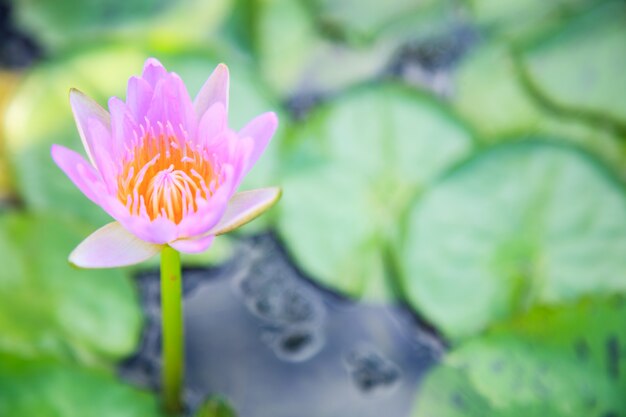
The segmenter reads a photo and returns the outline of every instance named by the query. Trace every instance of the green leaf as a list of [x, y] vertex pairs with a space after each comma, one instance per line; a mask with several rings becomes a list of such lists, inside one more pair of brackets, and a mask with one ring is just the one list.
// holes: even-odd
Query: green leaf
[[404, 286], [413, 307], [422, 312], [451, 338], [456, 339], [476, 333], [492, 322], [506, 318], [537, 303], [551, 303], [577, 299], [586, 294], [625, 291], [626, 258], [622, 255], [626, 249], [626, 198], [622, 186], [596, 162], [581, 151], [543, 142], [525, 142], [500, 146], [481, 154], [447, 176], [416, 203], [412, 210], [402, 257], [404, 269]]
[[574, 14], [584, 12], [586, 8], [593, 4], [594, 0], [555, 0], [551, 1], [535, 0], [518, 0], [514, 2], [504, 2], [496, 0], [469, 0], [468, 2], [475, 20], [479, 25], [492, 35], [509, 40], [517, 41], [534, 37], [561, 24]]
[[194, 417], [236, 417], [236, 413], [226, 399], [220, 397], [214, 396], [205, 401], [194, 414]]
[[323, 37], [316, 26], [312, 14], [303, 2], [287, 0], [267, 0], [257, 2], [258, 14], [252, 41], [258, 57], [261, 71], [265, 79], [273, 89], [283, 96], [291, 96], [297, 93], [325, 93], [338, 90], [370, 78], [382, 71], [394, 52], [388, 41], [381, 42], [367, 49], [358, 49], [343, 45], [333, 43]]
[[232, 4], [232, 0], [185, 0], [178, 2], [168, 2], [164, 0], [87, 0], [83, 1], [67, 0], [58, 0], [53, 3], [43, 0], [19, 0], [14, 3], [16, 18], [20, 26], [32, 33], [49, 49], [61, 49], [78, 39], [94, 39], [103, 33], [124, 35], [134, 40], [138, 37], [153, 37], [162, 42], [168, 42], [168, 38], [191, 41], [207, 39], [224, 19]]
[[[62, 212], [99, 227], [111, 220], [104, 211], [87, 199], [71, 182], [53, 162], [50, 156], [50, 146], [54, 143], [61, 144], [84, 154], [68, 101], [68, 89], [75, 86], [106, 107], [106, 102], [110, 96], [124, 97], [127, 80], [131, 75], [140, 74], [145, 59], [152, 55], [158, 57], [169, 70], [179, 72], [193, 98], [219, 61], [215, 55], [202, 49], [190, 46], [161, 48], [157, 45], [149, 44], [132, 46], [109, 42], [93, 49], [78, 50], [37, 67], [28, 74], [17, 92], [6, 113], [4, 129], [7, 142], [7, 152], [14, 172], [18, 190], [29, 209], [45, 212]], [[261, 84], [245, 66], [234, 63], [232, 67], [230, 119], [232, 128], [239, 129], [255, 116], [267, 111], [275, 110], [277, 106], [263, 89]], [[249, 176], [242, 189], [272, 185], [275, 165], [275, 154], [280, 142], [280, 137], [288, 122], [281, 116], [281, 129]]]
[[619, 125], [622, 133], [626, 132], [626, 78], [623, 71], [626, 66], [626, 54], [623, 49], [626, 39], [626, 27], [623, 22], [626, 17], [626, 9], [623, 2], [613, 1], [599, 7], [591, 13], [587, 13], [537, 42], [534, 42], [523, 51], [522, 58], [528, 77], [540, 94], [553, 105], [563, 111], [588, 117], [599, 123], [613, 122]]
[[359, 1], [349, 0], [309, 0], [319, 14], [318, 18], [324, 26], [330, 30], [338, 32], [345, 32], [347, 37], [364, 41], [371, 41], [389, 26], [401, 22], [409, 17], [420, 14], [434, 6], [438, 6], [440, 2], [433, 0], [418, 1], [412, 0], [391, 0], [383, 2], [372, 0], [363, 0]]
[[466, 155], [472, 145], [470, 135], [459, 122], [431, 98], [396, 85], [384, 85], [374, 88], [364, 88], [353, 91], [319, 110], [294, 134], [290, 151], [285, 163], [284, 191], [280, 206], [279, 229], [289, 249], [303, 269], [323, 284], [352, 296], [385, 299], [395, 291], [390, 284], [389, 264], [383, 255], [403, 228], [402, 217], [413, 197], [444, 170]]
[[147, 393], [118, 382], [110, 376], [65, 364], [61, 364], [50, 361], [28, 361], [5, 355], [0, 355], [0, 415], [20, 417], [36, 416], [41, 417], [155, 417], [162, 416], [155, 398]]
[[538, 307], [506, 324], [501, 325], [485, 336], [461, 345], [446, 358], [444, 365], [437, 368], [426, 378], [417, 398], [414, 417], [437, 415], [441, 417], [462, 416], [510, 416], [565, 417], [622, 415], [626, 410], [623, 394], [626, 384], [626, 374], [620, 369], [621, 349], [626, 342], [626, 332], [622, 324], [626, 318], [626, 305], [621, 297], [604, 298], [600, 297], [557, 307]]
[[530, 92], [520, 73], [519, 62], [515, 58], [507, 44], [499, 41], [490, 41], [482, 44], [464, 59], [454, 74], [454, 94], [452, 98], [452, 107], [473, 126], [482, 142], [489, 144], [527, 136], [531, 137], [539, 135], [573, 142], [592, 152], [624, 174], [626, 165], [626, 149], [621, 138], [602, 126], [592, 125], [578, 118], [565, 116], [546, 106]]
[[0, 309], [0, 350], [26, 357], [49, 357], [100, 365], [107, 365], [133, 352], [137, 345], [141, 329], [142, 315], [134, 289], [126, 275], [120, 270], [80, 270], [70, 267], [67, 259], [70, 252], [86, 234], [87, 229], [77, 223], [50, 216], [43, 217], [7, 213], [0, 216]]
[[[12, 179], [7, 165], [4, 138], [0, 130], [0, 208], [2, 208], [4, 202], [14, 197], [14, 191], [12, 185]], [[9, 102], [20, 76], [17, 72], [0, 71], [0, 114], [4, 113], [7, 103]]]

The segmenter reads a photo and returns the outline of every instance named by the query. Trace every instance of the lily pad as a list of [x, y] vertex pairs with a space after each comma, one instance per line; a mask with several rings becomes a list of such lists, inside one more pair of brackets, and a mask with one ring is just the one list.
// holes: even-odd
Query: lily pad
[[162, 417], [155, 397], [147, 393], [118, 382], [110, 376], [65, 364], [42, 360], [28, 361], [3, 354], [0, 357], [0, 416], [52, 416], [75, 417]]
[[287, 0], [266, 0], [258, 3], [258, 16], [254, 16], [256, 24], [252, 42], [259, 59], [260, 67], [265, 79], [272, 88], [283, 96], [292, 96], [296, 94], [321, 94], [331, 92], [373, 77], [382, 71], [394, 52], [389, 42], [381, 42], [369, 48], [356, 49], [345, 45], [333, 43], [323, 36], [316, 25], [311, 11], [303, 2]]
[[[67, 213], [94, 226], [100, 226], [111, 220], [104, 212], [80, 193], [77, 189], [54, 164], [50, 156], [50, 147], [54, 142], [82, 152], [82, 145], [73, 120], [67, 96], [70, 87], [77, 87], [103, 105], [111, 95], [124, 96], [128, 76], [140, 73], [146, 57], [153, 55], [159, 57], [169, 70], [178, 72], [186, 83], [191, 94], [195, 94], [219, 61], [215, 55], [194, 47], [162, 49], [149, 43], [142, 47], [110, 43], [93, 49], [77, 50], [72, 53], [34, 68], [24, 79], [4, 117], [7, 152], [13, 169], [18, 190], [28, 208], [38, 211]], [[231, 85], [231, 125], [237, 129], [258, 114], [275, 109], [275, 105], [250, 72], [240, 65], [233, 65]], [[243, 188], [272, 185], [274, 155], [279, 145], [281, 130], [250, 175]], [[287, 122], [281, 118], [282, 130]]]
[[594, 0], [556, 0], [552, 1], [534, 0], [518, 0], [513, 3], [494, 0], [469, 0], [469, 5], [476, 22], [490, 34], [509, 40], [519, 41], [524, 39], [528, 39], [560, 25], [574, 14], [582, 12], [592, 4]]
[[122, 270], [79, 270], [71, 267], [67, 260], [68, 255], [86, 234], [87, 228], [77, 223], [50, 216], [45, 217], [7, 213], [0, 216], [0, 310], [0, 350], [26, 357], [51, 357], [66, 361], [76, 361], [97, 365], [108, 365], [132, 353], [138, 343], [142, 322], [142, 314], [131, 282]]
[[474, 334], [493, 322], [504, 319], [537, 303], [552, 303], [576, 299], [587, 294], [626, 291], [626, 258], [622, 255], [626, 248], [626, 196], [623, 188], [613, 176], [582, 151], [546, 142], [537, 141], [502, 145], [481, 154], [450, 174], [427, 193], [413, 206], [403, 251], [404, 287], [413, 307], [422, 312], [448, 336], [456, 339]]
[[371, 41], [389, 26], [423, 12], [433, 6], [438, 5], [438, 1], [430, 0], [417, 1], [413, 0], [391, 0], [384, 2], [373, 0], [311, 0], [315, 8], [319, 13], [319, 19], [322, 25], [336, 32], [344, 32], [347, 37], [363, 41]]
[[620, 348], [626, 342], [626, 334], [621, 324], [626, 318], [626, 309], [622, 298], [590, 298], [579, 303], [550, 308], [540, 307], [500, 327], [488, 335], [461, 345], [446, 358], [444, 365], [437, 368], [426, 378], [418, 395], [413, 416], [418, 417], [436, 415], [441, 417], [460, 416], [519, 416], [564, 417], [620, 415], [626, 411], [623, 395], [626, 378], [619, 368]]
[[[3, 201], [10, 199], [13, 195], [10, 173], [5, 159], [6, 153], [4, 149], [4, 139], [2, 134], [0, 131], [0, 207]], [[0, 115], [4, 112], [6, 105], [12, 95], [20, 76], [15, 72], [0, 71]]]
[[519, 63], [515, 58], [509, 45], [500, 41], [489, 41], [482, 44], [463, 60], [454, 74], [454, 94], [451, 100], [453, 108], [472, 125], [481, 141], [487, 145], [512, 139], [518, 140], [525, 136], [531, 137], [538, 135], [570, 141], [579, 145], [597, 155], [624, 175], [626, 164], [626, 149], [622, 140], [609, 129], [593, 125], [574, 117], [567, 117], [548, 108], [530, 92], [520, 73]]
[[373, 88], [363, 88], [355, 90], [317, 111], [294, 135], [285, 164], [283, 200], [280, 205], [279, 230], [299, 265], [315, 279], [328, 286], [354, 297], [384, 299], [394, 292], [391, 267], [384, 254], [403, 229], [403, 217], [411, 200], [435, 178], [467, 154], [472, 146], [472, 139], [463, 125], [431, 98], [401, 86], [389, 84]]
[[168, 2], [164, 0], [90, 0], [79, 2], [71, 0], [61, 0], [51, 3], [44, 0], [19, 0], [14, 2], [15, 14], [19, 25], [35, 35], [40, 42], [52, 49], [61, 49], [78, 39], [94, 38], [103, 33], [118, 33], [134, 38], [138, 36], [153, 36], [164, 41], [174, 36], [178, 39], [195, 40], [208, 38], [224, 19], [232, 4], [232, 0], [215, 0], [207, 2], [200, 0], [184, 0], [180, 2]]
[[205, 401], [195, 412], [194, 417], [236, 417], [236, 414], [232, 407], [227, 400], [223, 398], [218, 396], [214, 396]]
[[602, 5], [590, 13], [586, 13], [558, 30], [526, 47], [522, 55], [525, 70], [529, 79], [546, 99], [562, 111], [589, 117], [601, 123], [612, 121], [618, 124], [624, 133], [626, 129], [626, 78], [623, 71], [626, 66], [625, 44], [626, 40], [626, 27], [623, 22], [626, 17], [626, 8], [622, 1], [612, 1]]

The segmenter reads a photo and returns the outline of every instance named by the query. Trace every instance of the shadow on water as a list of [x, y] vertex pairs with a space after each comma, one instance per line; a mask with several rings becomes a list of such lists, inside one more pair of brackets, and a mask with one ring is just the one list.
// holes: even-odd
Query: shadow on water
[[[277, 241], [269, 234], [242, 241], [233, 260], [218, 268], [185, 271], [186, 401], [190, 410], [195, 409], [209, 394], [221, 394], [230, 400], [241, 417], [332, 417], [405, 416], [409, 413], [417, 385], [427, 370], [437, 362], [443, 351], [442, 343], [430, 332], [418, 324], [409, 311], [399, 306], [368, 305], [347, 300], [314, 285], [300, 275], [290, 263]], [[123, 365], [121, 371], [125, 378], [144, 386], [158, 390], [160, 337], [159, 320], [159, 285], [157, 273], [150, 273], [138, 277], [147, 320], [140, 352]]]

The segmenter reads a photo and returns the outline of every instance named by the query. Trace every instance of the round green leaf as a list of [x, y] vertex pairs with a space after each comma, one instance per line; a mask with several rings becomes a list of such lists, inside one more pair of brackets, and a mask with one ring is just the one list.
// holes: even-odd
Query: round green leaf
[[27, 361], [6, 355], [0, 355], [0, 416], [25, 416], [102, 417], [156, 417], [161, 416], [156, 398], [146, 393], [116, 381], [111, 376], [48, 361]]
[[194, 414], [194, 417], [236, 417], [236, 414], [229, 402], [225, 399], [221, 397], [217, 396], [213, 396], [207, 400], [198, 408]]
[[610, 130], [591, 125], [582, 120], [564, 116], [547, 108], [529, 91], [520, 74], [519, 62], [514, 58], [509, 46], [505, 42], [491, 41], [482, 44], [464, 59], [454, 74], [454, 93], [451, 98], [454, 109], [473, 126], [482, 141], [487, 144], [528, 136], [540, 135], [570, 141], [579, 145], [592, 152], [622, 172], [626, 166], [626, 150], [622, 140]]
[[626, 66], [626, 26], [624, 22], [626, 11], [623, 2], [614, 1], [600, 7], [592, 13], [587, 13], [555, 32], [529, 46], [521, 56], [529, 78], [540, 92], [554, 105], [567, 111], [587, 114], [602, 121], [609, 119], [620, 124], [622, 131], [626, 131], [626, 78], [623, 71]]
[[272, 88], [283, 96], [292, 96], [299, 93], [308, 94], [328, 93], [371, 78], [382, 71], [394, 52], [394, 48], [389, 41], [380, 42], [367, 49], [352, 48], [344, 44], [333, 43], [324, 38], [316, 26], [311, 11], [303, 2], [287, 0], [268, 0], [257, 3], [258, 12], [254, 34], [252, 41], [258, 57], [261, 71], [265, 79]]
[[39, 217], [15, 214], [3, 214], [0, 218], [0, 263], [2, 267], [0, 274], [0, 351], [6, 351], [26, 357], [44, 356], [96, 364], [107, 364], [130, 354], [136, 347], [141, 329], [142, 315], [134, 289], [127, 277], [121, 270], [79, 270], [71, 267], [67, 259], [70, 252], [88, 233], [88, 229], [69, 221], [53, 217]]
[[504, 2], [497, 0], [469, 0], [470, 5], [474, 19], [477, 23], [495, 35], [509, 39], [518, 40], [534, 36], [561, 24], [572, 14], [582, 11], [594, 2], [591, 0], [555, 0], [551, 1], [535, 0], [518, 0], [514, 2]]
[[19, 0], [14, 2], [15, 14], [19, 25], [35, 35], [39, 41], [49, 48], [59, 49], [73, 42], [77, 39], [93, 38], [102, 33], [117, 33], [126, 35], [134, 39], [139, 36], [153, 36], [167, 42], [167, 37], [190, 40], [205, 39], [221, 23], [232, 4], [232, 0], [185, 0], [178, 2], [168, 2], [164, 0], [89, 0], [82, 1], [62, 0], [51, 2], [43, 0]]
[[[19, 192], [28, 207], [37, 211], [66, 213], [96, 226], [100, 226], [111, 220], [102, 210], [82, 195], [53, 162], [50, 156], [50, 146], [56, 142], [83, 153], [81, 142], [73, 120], [68, 100], [68, 89], [75, 86], [106, 107], [107, 98], [114, 95], [124, 97], [127, 80], [131, 75], [140, 74], [145, 59], [151, 55], [159, 58], [169, 70], [178, 72], [185, 82], [193, 98], [219, 61], [213, 54], [193, 47], [161, 49], [158, 45], [133, 46], [109, 43], [93, 49], [77, 50], [70, 54], [37, 67], [26, 76], [5, 116], [5, 129], [7, 149]], [[232, 128], [239, 129], [254, 117], [266, 111], [275, 110], [277, 106], [263, 90], [261, 84], [245, 66], [232, 64], [230, 117]], [[249, 188], [272, 185], [275, 154], [286, 122], [285, 118], [281, 116], [281, 129], [242, 187]]]
[[391, 0], [383, 2], [372, 0], [310, 0], [319, 12], [319, 20], [326, 26], [336, 31], [345, 31], [349, 37], [366, 40], [371, 40], [389, 25], [400, 22], [410, 16], [416, 15], [433, 6], [437, 5], [436, 1], [428, 0], [424, 1], [406, 0]]
[[626, 249], [626, 197], [622, 188], [613, 177], [581, 151], [542, 142], [526, 142], [499, 146], [480, 155], [453, 172], [429, 192], [413, 207], [408, 228], [408, 238], [403, 249], [404, 285], [412, 305], [422, 312], [450, 337], [457, 338], [473, 334], [492, 322], [504, 318], [535, 303], [548, 303], [575, 299], [585, 294], [626, 290], [626, 258], [622, 255]]
[[418, 417], [436, 415], [442, 417], [459, 416], [564, 417], [620, 415], [626, 411], [623, 395], [626, 384], [626, 375], [620, 368], [621, 348], [626, 342], [626, 332], [622, 324], [626, 318], [626, 307], [623, 298], [597, 298], [585, 300], [579, 303], [548, 308], [544, 307], [535, 308], [529, 313], [501, 326], [488, 335], [461, 345], [446, 358], [444, 365], [437, 368], [426, 378], [418, 395], [413, 416]]
[[389, 266], [384, 254], [402, 228], [402, 218], [411, 199], [434, 178], [465, 155], [472, 145], [470, 136], [460, 123], [429, 97], [395, 85], [384, 85], [379, 87], [358, 89], [321, 109], [296, 132], [286, 163], [283, 198], [280, 205], [279, 230], [296, 260], [305, 271], [325, 285], [355, 297], [385, 298], [394, 291], [389, 284]]

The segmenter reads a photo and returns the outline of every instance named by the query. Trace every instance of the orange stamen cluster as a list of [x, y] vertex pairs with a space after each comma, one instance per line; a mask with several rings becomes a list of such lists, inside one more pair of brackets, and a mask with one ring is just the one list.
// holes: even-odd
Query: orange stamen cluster
[[136, 137], [132, 147], [127, 149], [119, 171], [118, 180], [118, 198], [133, 215], [148, 216], [152, 221], [161, 216], [167, 218], [178, 224], [188, 213], [197, 211], [197, 198], [208, 199], [217, 185], [214, 169], [201, 150], [193, 148], [187, 141], [179, 139], [172, 129], [161, 129], [159, 133], [143, 131], [140, 138]]

